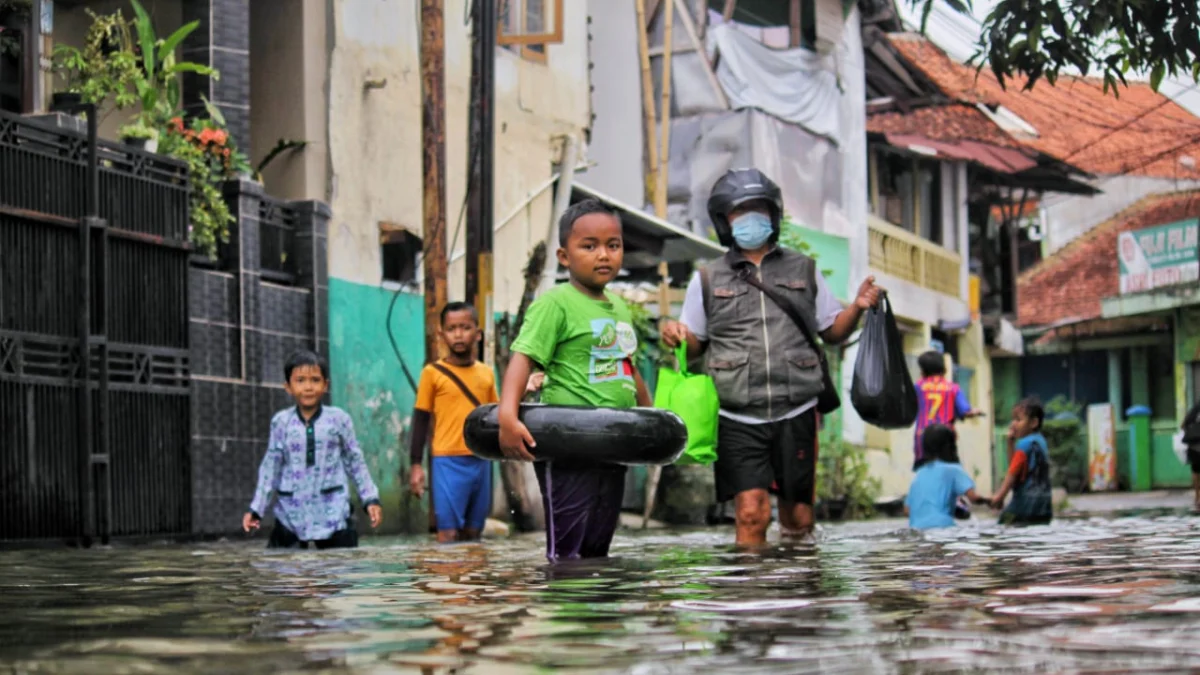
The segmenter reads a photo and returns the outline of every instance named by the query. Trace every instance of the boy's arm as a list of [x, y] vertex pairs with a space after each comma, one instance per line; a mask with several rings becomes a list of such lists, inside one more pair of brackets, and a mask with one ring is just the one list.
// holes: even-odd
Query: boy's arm
[[342, 441], [342, 460], [345, 470], [354, 480], [364, 507], [380, 506], [379, 492], [371, 477], [362, 451], [357, 441], [351, 418], [347, 414], [344, 418], [340, 436]]
[[639, 371], [634, 367], [633, 374], [637, 393], [636, 394], [637, 405], [641, 407], [653, 407], [653, 400], [643, 379]]
[[432, 426], [432, 415], [427, 411], [415, 409], [412, 418], [409, 453], [410, 453], [410, 465], [417, 468], [423, 464], [425, 451], [429, 438], [429, 432]]
[[528, 451], [527, 447], [535, 447], [536, 443], [526, 427], [519, 419], [519, 406], [534, 364], [530, 357], [520, 352], [513, 352], [502, 382], [500, 401], [498, 408], [498, 416], [500, 427], [500, 446], [507, 458], [533, 462], [534, 458]]
[[1002, 484], [992, 498], [992, 505], [997, 508], [1003, 506], [1004, 500], [1015, 484], [1018, 476], [1020, 472], [1025, 465], [1026, 460], [1025, 453], [1017, 450], [1015, 440], [1010, 436], [1007, 442], [1009, 455], [1012, 457], [1008, 471]]
[[270, 504], [273, 495], [277, 490], [284, 457], [284, 438], [282, 425], [272, 422], [267, 452], [264, 456], [260, 465], [256, 490], [249, 509], [255, 519], [260, 519], [266, 512]]

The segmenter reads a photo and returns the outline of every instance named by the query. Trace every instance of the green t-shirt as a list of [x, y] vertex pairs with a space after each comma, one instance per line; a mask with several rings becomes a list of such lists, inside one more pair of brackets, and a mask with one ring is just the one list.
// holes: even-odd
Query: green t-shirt
[[568, 283], [551, 288], [530, 306], [518, 338], [512, 345], [512, 351], [524, 354], [544, 368], [546, 376], [540, 401], [547, 404], [618, 408], [634, 407], [637, 401], [632, 358], [637, 348], [637, 339], [628, 307], [620, 297], [606, 291], [607, 302], [592, 299]]

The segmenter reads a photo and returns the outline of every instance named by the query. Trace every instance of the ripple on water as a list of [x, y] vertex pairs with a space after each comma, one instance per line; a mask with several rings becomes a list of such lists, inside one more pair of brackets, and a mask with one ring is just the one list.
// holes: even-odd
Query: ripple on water
[[0, 672], [227, 674], [272, 672], [373, 673], [407, 672], [520, 673], [550, 670], [641, 673], [959, 672], [965, 671], [1200, 671], [1200, 575], [1200, 518], [1173, 516], [1059, 521], [1049, 528], [1004, 529], [985, 522], [925, 535], [905, 531], [902, 520], [823, 526], [818, 545], [773, 547], [750, 554], [733, 549], [731, 529], [618, 533], [611, 560], [551, 566], [543, 562], [540, 537], [520, 536], [479, 545], [438, 547], [424, 539], [370, 538], [356, 551], [263, 554], [261, 541], [182, 546], [7, 552], [0, 568]]

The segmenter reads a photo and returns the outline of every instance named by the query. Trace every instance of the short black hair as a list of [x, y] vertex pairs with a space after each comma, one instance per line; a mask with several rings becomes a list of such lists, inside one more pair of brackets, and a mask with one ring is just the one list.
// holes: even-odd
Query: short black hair
[[941, 375], [945, 375], [946, 371], [944, 357], [941, 353], [931, 350], [921, 354], [918, 358], [918, 364], [923, 376], [927, 377]]
[[477, 311], [474, 305], [460, 301], [453, 301], [446, 304], [441, 311], [440, 316], [440, 324], [444, 327], [448, 315], [453, 312], [466, 311], [470, 312], [472, 319], [478, 327], [479, 319]]
[[287, 359], [284, 366], [285, 382], [290, 382], [291, 375], [296, 368], [308, 366], [315, 366], [319, 368], [324, 379], [329, 380], [328, 366], [325, 361], [317, 354], [310, 350], [296, 350]]
[[1044, 423], [1045, 417], [1045, 412], [1044, 407], [1040, 399], [1035, 396], [1030, 396], [1019, 401], [1014, 407], [1024, 410], [1027, 416], [1037, 420], [1037, 429], [1040, 431]]
[[943, 424], [931, 424], [922, 433], [922, 442], [923, 458], [930, 460], [938, 460], [949, 463], [960, 463], [957, 448], [957, 439], [955, 429]]
[[575, 223], [579, 218], [591, 214], [603, 214], [611, 216], [617, 219], [618, 223], [621, 223], [621, 219], [615, 210], [599, 200], [592, 198], [587, 198], [568, 207], [559, 220], [559, 246], [565, 248]]

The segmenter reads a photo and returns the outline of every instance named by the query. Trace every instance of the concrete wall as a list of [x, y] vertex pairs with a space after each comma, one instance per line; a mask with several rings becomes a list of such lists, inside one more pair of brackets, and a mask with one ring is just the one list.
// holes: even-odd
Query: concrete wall
[[[420, 297], [381, 287], [380, 222], [399, 224], [415, 234], [422, 235], [422, 128], [419, 50], [419, 3], [415, 0], [333, 0], [329, 3], [328, 134], [330, 199], [333, 211], [329, 250], [331, 351], [334, 402], [351, 412], [384, 497], [386, 529], [423, 530], [425, 509], [404, 495], [399, 478], [407, 469], [406, 432], [414, 394], [398, 363], [386, 331], [388, 308], [397, 300], [390, 325], [398, 348], [416, 378], [423, 364], [423, 305]], [[496, 49], [496, 136], [495, 215], [500, 220], [553, 175], [565, 134], [581, 135], [590, 122], [588, 18], [584, 3], [567, 2], [563, 43], [548, 46], [545, 63], [528, 60], [505, 48]], [[465, 267], [459, 253], [465, 249], [465, 233], [459, 227], [467, 176], [468, 112], [471, 43], [463, 3], [445, 3], [446, 204], [447, 240], [452, 238], [449, 298], [462, 298]], [[494, 299], [496, 311], [516, 310], [523, 285], [521, 273], [532, 245], [544, 238], [550, 225], [552, 192], [547, 190], [495, 233]], [[321, 171], [306, 154], [306, 186], [313, 187]]]
[[1085, 233], [1095, 226], [1111, 218], [1142, 198], [1149, 195], [1193, 188], [1200, 184], [1194, 181], [1179, 180], [1138, 176], [1115, 176], [1098, 179], [1093, 185], [1103, 192], [1095, 196], [1053, 195], [1043, 199], [1041, 214], [1043, 237], [1042, 256], [1049, 256], [1077, 237]]
[[645, 201], [645, 137], [640, 68], [636, 43], [636, 13], [634, 3], [605, 0], [587, 0], [592, 18], [592, 54], [604, 56], [595, 60], [591, 76], [594, 89], [590, 98], [595, 119], [591, 129], [588, 158], [596, 165], [577, 175], [577, 180], [624, 203], [641, 207]]
[[252, 146], [245, 150], [255, 168], [281, 139], [308, 142], [303, 149], [280, 154], [263, 173], [263, 181], [270, 193], [282, 199], [329, 199], [328, 107], [327, 103], [329, 54], [326, 44], [328, 37], [327, 0], [292, 0], [288, 2], [253, 2], [250, 6], [250, 121]]

